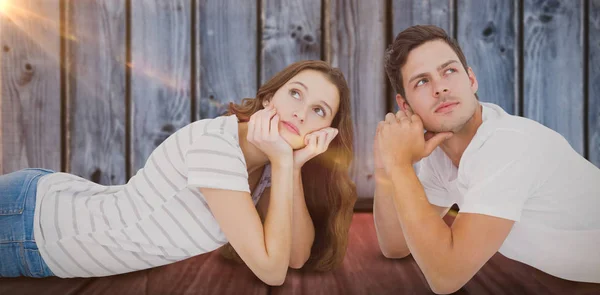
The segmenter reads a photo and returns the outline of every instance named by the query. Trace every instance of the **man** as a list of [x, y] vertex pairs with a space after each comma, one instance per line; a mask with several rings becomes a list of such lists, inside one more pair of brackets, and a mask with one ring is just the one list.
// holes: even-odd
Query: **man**
[[[435, 293], [450, 293], [462, 288], [497, 250], [505, 256], [537, 268], [552, 275], [570, 280], [600, 283], [600, 217], [600, 170], [578, 154], [561, 135], [532, 120], [510, 115], [496, 105], [480, 102], [476, 94], [478, 83], [458, 44], [441, 29], [433, 26], [414, 26], [400, 33], [385, 54], [386, 72], [397, 94], [396, 98], [400, 111], [396, 114], [387, 114], [384, 121], [379, 123], [375, 140], [376, 182], [374, 216], [380, 248], [387, 258], [400, 258], [412, 254]], [[441, 219], [453, 204], [458, 204], [460, 211], [451, 228]], [[420, 161], [418, 177], [412, 166]]]

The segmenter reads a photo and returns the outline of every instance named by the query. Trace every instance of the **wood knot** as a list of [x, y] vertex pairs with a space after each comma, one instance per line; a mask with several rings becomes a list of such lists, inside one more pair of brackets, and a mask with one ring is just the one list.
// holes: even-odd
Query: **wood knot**
[[20, 76], [17, 82], [20, 86], [26, 85], [28, 83], [32, 81], [34, 75], [34, 71], [33, 67], [30, 63], [26, 63], [24, 67], [24, 71], [22, 71]]
[[558, 9], [560, 6], [560, 2], [555, 0], [550, 0], [552, 1], [546, 1], [548, 2], [544, 3], [543, 10], [545, 13], [554, 13], [559, 10]]
[[542, 14], [541, 16], [540, 14], [539, 20], [543, 23], [547, 23], [551, 21], [552, 21], [553, 17], [550, 15], [546, 14]]
[[175, 127], [171, 124], [167, 124], [163, 126], [161, 130], [164, 132], [171, 133], [175, 131]]
[[90, 176], [90, 180], [96, 183], [100, 183], [101, 177], [102, 177], [102, 173], [100, 169], [96, 168], [92, 173]]
[[494, 23], [490, 22], [485, 28], [482, 33], [483, 36], [487, 38], [494, 34], [496, 30]]
[[307, 34], [303, 36], [303, 40], [308, 43], [313, 43], [314, 41], [314, 37], [312, 36], [313, 35]]

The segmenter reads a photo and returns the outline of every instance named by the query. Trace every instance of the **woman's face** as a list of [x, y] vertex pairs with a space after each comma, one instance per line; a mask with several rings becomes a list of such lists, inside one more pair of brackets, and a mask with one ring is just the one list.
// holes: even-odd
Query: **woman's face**
[[269, 103], [275, 107], [280, 118], [279, 128], [279, 132], [284, 139], [294, 149], [299, 149], [305, 146], [304, 137], [312, 132], [331, 126], [333, 120], [338, 111], [340, 99], [338, 90], [336, 86], [328, 80], [324, 74], [315, 70], [304, 70], [292, 78], [277, 90]]

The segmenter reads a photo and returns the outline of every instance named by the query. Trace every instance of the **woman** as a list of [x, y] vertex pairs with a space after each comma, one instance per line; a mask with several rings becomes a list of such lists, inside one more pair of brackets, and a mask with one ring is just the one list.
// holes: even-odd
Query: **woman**
[[292, 64], [276, 75], [259, 89], [256, 99], [245, 99], [241, 105], [230, 105], [230, 115], [194, 122], [184, 127], [169, 137], [152, 152], [145, 166], [124, 185], [102, 186], [73, 175], [40, 169], [26, 169], [0, 177], [0, 276], [31, 276], [88, 277], [114, 275], [164, 265], [214, 250], [228, 243], [224, 252], [236, 253], [261, 280], [270, 285], [282, 285], [289, 267], [299, 268], [305, 265], [317, 270], [327, 270], [339, 264], [345, 254], [352, 210], [356, 197], [355, 189], [347, 174], [352, 155], [352, 127], [348, 87], [342, 73], [321, 61], [303, 61]]

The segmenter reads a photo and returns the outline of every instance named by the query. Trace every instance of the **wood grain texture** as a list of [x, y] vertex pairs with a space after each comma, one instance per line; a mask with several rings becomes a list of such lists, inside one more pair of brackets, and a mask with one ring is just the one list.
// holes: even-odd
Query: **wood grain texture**
[[588, 123], [589, 160], [600, 168], [600, 79], [600, 0], [591, 0], [589, 6], [589, 33], [588, 82]]
[[[454, 24], [454, 11], [455, 9], [453, 0], [425, 0], [421, 1], [409, 0], [392, 0], [392, 34], [390, 44], [400, 32], [414, 25], [435, 25], [445, 30], [452, 37], [455, 31]], [[389, 104], [392, 108], [388, 111], [396, 112], [400, 109], [395, 99], [396, 94], [391, 86], [389, 88]]]
[[1, 79], [0, 85], [1, 115], [1, 147], [0, 169], [2, 174], [29, 167], [40, 167], [61, 171], [61, 117], [60, 74], [60, 33], [59, 0], [23, 0], [5, 2], [5, 14], [0, 14], [0, 44], [2, 49], [0, 53]]
[[261, 58], [261, 84], [264, 83], [275, 74], [283, 69], [291, 63], [301, 60], [321, 60], [321, 0], [311, 0], [307, 1], [297, 0], [263, 0], [263, 6], [261, 18], [263, 26], [262, 31]]
[[134, 295], [167, 294], [198, 294], [202, 295], [217, 294], [241, 294], [264, 295], [268, 294], [269, 286], [263, 283], [244, 265], [225, 260], [218, 252], [214, 251], [171, 264], [155, 268], [118, 275], [95, 278], [78, 278], [64, 279], [53, 277], [41, 279], [27, 278], [0, 278], [0, 294], [18, 294], [22, 295], [53, 294], [123, 294]]
[[197, 40], [198, 79], [196, 83], [199, 90], [197, 99], [199, 108], [198, 113], [198, 119], [213, 118], [224, 113], [227, 109], [228, 103], [232, 101], [239, 102], [244, 98], [255, 96], [257, 91], [257, 5], [256, 1], [220, 0], [200, 0], [197, 6], [198, 26], [196, 30], [198, 35]]
[[142, 167], [152, 151], [170, 135], [190, 122], [191, 111], [190, 107], [191, 95], [191, 68], [190, 64], [191, 56], [191, 20], [190, 1], [182, 0], [167, 1], [157, 0], [132, 0], [132, 37], [131, 56], [132, 60], [131, 79], [133, 128], [132, 133], [132, 174]]
[[69, 37], [66, 42], [67, 98], [70, 119], [68, 124], [69, 140], [67, 154], [67, 171], [98, 183], [108, 185], [125, 183], [127, 178], [126, 174], [125, 151], [126, 114], [125, 75], [126, 63], [125, 32], [126, 20], [125, 3], [121, 1], [103, 0], [93, 1], [67, 1], [66, 25]]
[[[401, 259], [386, 259], [379, 250], [372, 213], [355, 213], [349, 235], [348, 248], [343, 263], [340, 267], [329, 272], [313, 272], [306, 270], [290, 270], [284, 284], [280, 287], [272, 287], [270, 294], [277, 295], [314, 295], [411, 294], [433, 294], [426, 281], [415, 259], [411, 256]], [[584, 283], [563, 280], [496, 253], [475, 275], [467, 284], [453, 294], [556, 294], [597, 294], [600, 290], [600, 284]], [[443, 219], [449, 226], [453, 223], [454, 217], [447, 215]]]
[[516, 106], [518, 106], [518, 50], [516, 46], [518, 41], [518, 8], [515, 1], [507, 0], [480, 1], [476, 0], [461, 0], [457, 4], [458, 18], [457, 38], [469, 65], [473, 69], [478, 81], [479, 88], [477, 93], [481, 101], [494, 103], [500, 106], [509, 113], [517, 114]]
[[382, 0], [374, 1], [364, 1], [356, 0], [352, 1], [332, 0], [326, 10], [329, 15], [329, 42], [330, 46], [328, 50], [332, 65], [341, 69], [345, 76], [350, 88], [352, 104], [352, 117], [354, 121], [354, 157], [351, 173], [356, 185], [359, 198], [372, 198], [374, 191], [374, 182], [373, 141], [378, 122], [384, 119], [386, 111], [386, 91], [385, 72], [383, 66], [383, 56], [385, 48], [385, 6], [386, 2]]
[[583, 1], [525, 0], [524, 9], [524, 115], [541, 123], [563, 135], [577, 152], [583, 154], [583, 91], [582, 18]]
[[397, 34], [409, 27], [415, 25], [435, 25], [445, 30], [452, 37], [454, 33], [454, 16], [453, 18], [454, 10], [453, 0], [424, 0], [420, 1], [412, 0], [392, 0], [393, 18], [393, 32], [392, 41], [396, 36]]
[[[263, 294], [350, 295], [375, 294], [379, 295], [396, 294], [433, 294], [416, 262], [412, 256], [401, 259], [388, 259], [383, 256], [378, 245], [372, 213], [355, 213], [350, 227], [348, 248], [341, 267], [328, 272], [314, 272], [303, 269], [299, 270], [289, 270], [284, 284], [279, 287], [270, 287], [261, 282], [245, 265], [233, 263], [224, 259], [216, 251], [157, 268], [101, 278], [87, 278], [61, 279], [56, 277], [40, 279], [30, 278], [0, 278], [0, 294], [132, 294]], [[453, 294], [517, 294], [521, 295], [538, 294], [558, 295], [567, 294], [600, 294], [600, 284], [582, 283], [560, 279], [496, 253], [465, 286]], [[443, 218], [447, 225], [452, 224], [454, 218], [450, 214]]]

